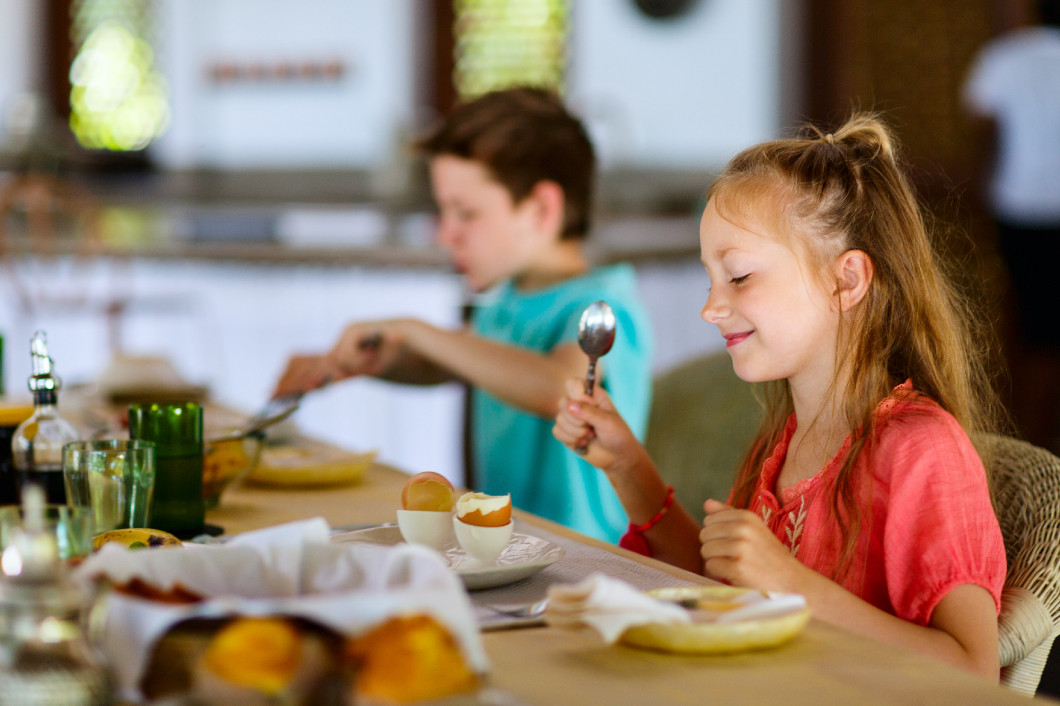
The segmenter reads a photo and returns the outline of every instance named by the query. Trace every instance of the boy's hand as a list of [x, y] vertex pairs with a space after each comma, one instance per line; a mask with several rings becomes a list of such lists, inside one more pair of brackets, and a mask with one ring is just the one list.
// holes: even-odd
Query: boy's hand
[[800, 572], [811, 571], [795, 559], [788, 548], [782, 544], [760, 518], [750, 511], [736, 509], [716, 500], [709, 499], [703, 504], [707, 514], [700, 532], [701, 554], [707, 576], [739, 586], [768, 590], [798, 592]]
[[273, 398], [294, 394], [302, 394], [322, 387], [331, 379], [332, 373], [324, 355], [296, 355], [291, 357], [272, 394]]
[[583, 378], [568, 379], [566, 384], [567, 396], [561, 399], [553, 431], [554, 437], [571, 448], [581, 447], [586, 452], [582, 455], [589, 463], [606, 472], [612, 470], [617, 460], [633, 457], [640, 448], [640, 444], [614, 407], [607, 393], [601, 387], [596, 387], [591, 398], [585, 394]]
[[404, 326], [409, 323], [403, 320], [384, 321], [355, 323], [347, 326], [332, 349], [326, 356], [326, 363], [337, 380], [361, 375], [380, 376], [390, 369], [401, 354], [405, 340]]

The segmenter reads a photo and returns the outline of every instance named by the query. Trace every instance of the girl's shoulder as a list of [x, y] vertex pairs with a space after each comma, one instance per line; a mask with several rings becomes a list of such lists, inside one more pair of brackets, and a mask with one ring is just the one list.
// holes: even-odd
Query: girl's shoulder
[[877, 410], [874, 439], [877, 461], [888, 459], [905, 463], [947, 460], [946, 466], [952, 466], [948, 461], [955, 461], [957, 467], [982, 467], [978, 454], [969, 436], [954, 416], [940, 406], [935, 400], [917, 391], [910, 385], [903, 385], [896, 389]]

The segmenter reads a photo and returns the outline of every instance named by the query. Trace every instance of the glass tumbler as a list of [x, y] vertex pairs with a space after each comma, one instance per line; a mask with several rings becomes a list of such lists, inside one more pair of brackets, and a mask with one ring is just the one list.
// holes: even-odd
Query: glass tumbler
[[[95, 531], [92, 514], [89, 508], [47, 504], [43, 506], [45, 530], [53, 534], [61, 559], [71, 564], [78, 563], [93, 551], [93, 538]], [[16, 530], [23, 528], [24, 518], [24, 508], [20, 505], [0, 505], [0, 551], [6, 548], [12, 539]]]
[[91, 508], [97, 534], [119, 528], [150, 527], [150, 506], [155, 483], [155, 442], [135, 440], [112, 439], [71, 442], [63, 446], [62, 466], [68, 504]]
[[130, 438], [138, 440], [155, 442], [155, 484], [150, 510], [151, 526], [186, 538], [202, 532], [205, 524], [205, 507], [203, 495], [203, 412], [200, 404], [193, 402], [143, 403], [130, 405], [128, 418]]

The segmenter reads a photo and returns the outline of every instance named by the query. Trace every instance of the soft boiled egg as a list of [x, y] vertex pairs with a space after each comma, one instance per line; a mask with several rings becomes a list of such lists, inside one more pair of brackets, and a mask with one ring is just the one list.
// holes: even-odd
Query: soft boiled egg
[[398, 526], [402, 536], [409, 543], [422, 544], [441, 551], [446, 546], [453, 534], [452, 514], [455, 492], [450, 482], [442, 475], [431, 472], [424, 472], [412, 476], [406, 483], [402, 491], [402, 508], [397, 511]]
[[461, 496], [456, 502], [456, 508], [457, 518], [466, 524], [483, 527], [499, 527], [508, 524], [511, 519], [511, 500], [510, 493], [499, 497], [476, 492], [469, 492]]
[[466, 493], [456, 501], [456, 515], [453, 519], [453, 527], [460, 546], [471, 557], [481, 563], [490, 564], [495, 562], [511, 540], [514, 524], [511, 520], [511, 502], [510, 495], [492, 496], [481, 493]]

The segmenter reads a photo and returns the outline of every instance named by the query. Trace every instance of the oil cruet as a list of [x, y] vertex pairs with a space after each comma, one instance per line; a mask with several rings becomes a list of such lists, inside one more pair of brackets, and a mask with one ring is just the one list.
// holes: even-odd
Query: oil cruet
[[11, 531], [0, 559], [0, 706], [98, 706], [114, 703], [112, 682], [102, 658], [87, 640], [83, 619], [87, 606], [84, 595], [70, 579], [66, 565], [61, 561], [54, 535], [44, 525], [44, 493], [38, 486], [31, 486], [23, 490], [24, 523]]

